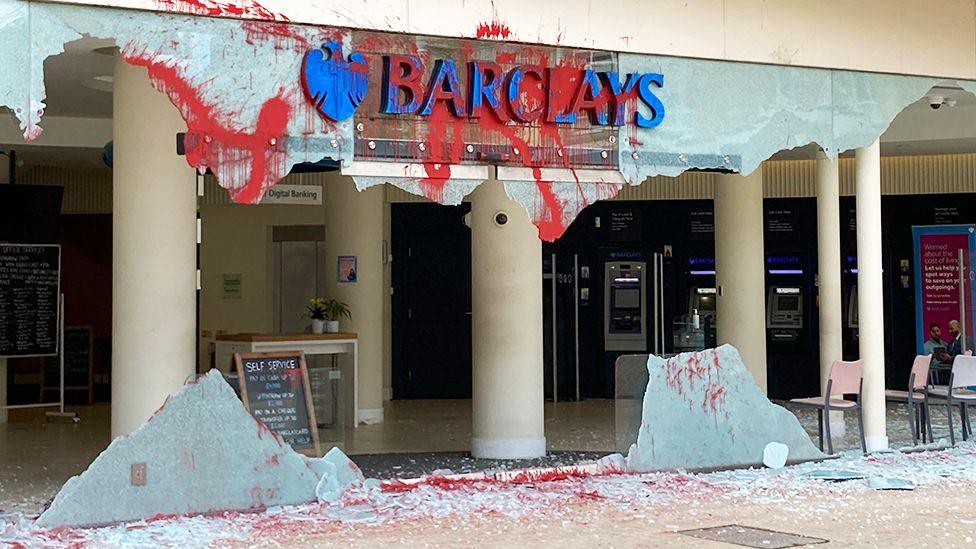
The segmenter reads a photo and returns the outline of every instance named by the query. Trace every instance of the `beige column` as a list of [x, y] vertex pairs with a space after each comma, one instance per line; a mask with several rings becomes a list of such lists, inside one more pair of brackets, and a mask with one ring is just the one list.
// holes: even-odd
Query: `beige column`
[[546, 451], [544, 420], [541, 243], [536, 229], [521, 206], [507, 197], [501, 182], [491, 180], [482, 184], [472, 195], [471, 229], [472, 239], [472, 339], [473, 361], [472, 406], [472, 456], [479, 458], [513, 459], [544, 456]]
[[[842, 359], [842, 327], [840, 239], [839, 188], [839, 167], [837, 158], [829, 158], [822, 150], [817, 153], [816, 167], [817, 185], [818, 257], [819, 346], [821, 391], [825, 391], [830, 368], [833, 361]], [[830, 416], [831, 430], [835, 435], [844, 435], [845, 429], [842, 412], [832, 412]]]
[[[355, 423], [375, 424], [383, 421], [383, 399], [384, 293], [382, 256], [384, 192], [380, 185], [358, 192], [352, 178], [335, 173], [331, 174], [325, 184], [325, 246], [326, 256], [325, 275], [326, 299], [337, 299], [350, 305], [352, 319], [340, 319], [340, 330], [358, 333], [358, 388]], [[355, 283], [338, 283], [338, 256], [355, 256], [357, 270]]]
[[762, 167], [747, 175], [723, 174], [716, 176], [714, 205], [715, 213], [715, 244], [717, 291], [716, 327], [718, 344], [730, 343], [738, 349], [746, 366], [763, 392], [767, 390], [763, 218], [763, 198]]
[[879, 140], [855, 151], [856, 213], [858, 270], [859, 354], [864, 366], [864, 379], [862, 392], [865, 436], [868, 451], [875, 451], [887, 448], [885, 397], [885, 354], [882, 268], [881, 181]]
[[195, 373], [196, 316], [196, 190], [195, 171], [176, 152], [176, 134], [187, 130], [177, 110], [164, 95], [152, 88], [144, 68], [132, 67], [117, 59], [115, 69], [113, 131], [114, 147], [113, 186], [113, 259], [112, 436], [126, 435], [136, 429], [156, 411], [169, 394], [179, 389], [187, 378]]

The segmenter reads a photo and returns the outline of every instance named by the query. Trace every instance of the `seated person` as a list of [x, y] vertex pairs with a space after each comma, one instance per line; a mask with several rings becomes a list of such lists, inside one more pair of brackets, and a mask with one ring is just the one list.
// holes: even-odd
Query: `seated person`
[[952, 358], [948, 354], [948, 343], [941, 339], [941, 329], [937, 323], [933, 323], [929, 325], [929, 330], [930, 338], [923, 343], [924, 354], [932, 355], [931, 367], [936, 373], [936, 382], [939, 382], [938, 373], [946, 370], [951, 367]]
[[961, 323], [957, 320], [953, 319], [948, 324], [951, 339], [947, 346], [946, 353], [950, 363], [957, 355], [962, 354], [968, 349], [962, 349], [962, 342]]

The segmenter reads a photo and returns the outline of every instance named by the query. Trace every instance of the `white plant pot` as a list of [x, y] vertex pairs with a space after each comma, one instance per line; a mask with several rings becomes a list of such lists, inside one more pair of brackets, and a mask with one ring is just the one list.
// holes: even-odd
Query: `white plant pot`
[[333, 321], [325, 321], [325, 333], [339, 333], [339, 320]]
[[320, 334], [324, 333], [326, 321], [322, 320], [312, 319], [312, 334]]

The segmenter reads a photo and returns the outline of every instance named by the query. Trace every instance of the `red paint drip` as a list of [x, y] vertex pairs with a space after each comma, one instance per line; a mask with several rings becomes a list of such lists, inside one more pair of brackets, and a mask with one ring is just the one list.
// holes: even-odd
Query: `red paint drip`
[[[680, 361], [678, 356], [668, 359], [665, 364], [665, 381], [667, 386], [678, 395], [684, 398], [690, 407], [696, 404], [705, 412], [711, 413], [716, 416], [724, 410], [725, 400], [727, 389], [721, 381], [721, 364], [714, 350], [709, 350], [699, 353], [689, 353], [684, 361]], [[702, 402], [693, 402], [691, 393], [701, 390], [702, 396]]]
[[511, 31], [507, 25], [498, 21], [496, 16], [490, 21], [480, 23], [476, 30], [476, 38], [483, 39], [508, 39], [511, 34]]
[[123, 51], [124, 60], [131, 65], [145, 67], [154, 86], [168, 95], [170, 100], [180, 111], [187, 124], [188, 130], [185, 141], [187, 162], [195, 168], [211, 167], [221, 180], [245, 180], [243, 185], [229, 189], [230, 197], [238, 203], [256, 203], [263, 195], [265, 191], [286, 175], [286, 132], [291, 110], [284, 91], [262, 103], [254, 132], [231, 129], [230, 121], [234, 113], [222, 113], [202, 99], [201, 93], [182, 77], [176, 68], [148, 55]]
[[156, 0], [157, 6], [164, 11], [216, 17], [246, 18], [268, 20], [289, 20], [284, 15], [273, 12], [254, 0], [246, 0], [239, 2], [222, 2], [215, 0]]

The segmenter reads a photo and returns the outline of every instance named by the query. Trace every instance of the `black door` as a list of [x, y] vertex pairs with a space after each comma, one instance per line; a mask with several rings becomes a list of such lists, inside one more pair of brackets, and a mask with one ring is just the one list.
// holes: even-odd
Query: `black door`
[[[576, 382], [578, 367], [579, 355], [577, 323], [578, 319], [577, 284], [578, 257], [574, 254], [543, 251], [543, 303], [544, 383], [545, 398], [550, 401], [554, 399], [554, 390], [558, 401], [577, 400], [579, 390]], [[555, 374], [556, 383], [552, 382]]]
[[470, 231], [463, 223], [463, 217], [470, 209], [470, 205], [452, 206], [407, 203], [391, 205], [392, 269], [392, 369], [393, 399], [470, 398], [472, 374], [471, 343], [471, 254]]

